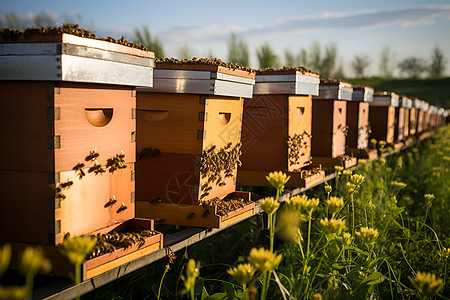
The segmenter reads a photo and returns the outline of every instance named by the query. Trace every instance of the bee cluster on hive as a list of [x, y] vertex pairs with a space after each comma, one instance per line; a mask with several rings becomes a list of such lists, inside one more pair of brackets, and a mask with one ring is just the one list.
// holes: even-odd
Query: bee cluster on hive
[[255, 73], [255, 70], [254, 70], [250, 68], [239, 65], [229, 62], [228, 63], [224, 62], [220, 59], [216, 58], [211, 59], [207, 58], [198, 58], [194, 57], [191, 59], [181, 59], [181, 60], [174, 58], [165, 58], [157, 59], [156, 62], [157, 64], [160, 63], [174, 64], [183, 65], [207, 65], [220, 66], [228, 68], [234, 70], [241, 70], [246, 71], [249, 73]]
[[[289, 165], [293, 165], [298, 164], [301, 157], [306, 155], [306, 151], [308, 143], [305, 137], [307, 137], [311, 138], [312, 136], [306, 130], [301, 134], [295, 134], [288, 137], [285, 141], [288, 151]], [[305, 151], [300, 151], [303, 149]]]
[[242, 198], [236, 197], [238, 198], [221, 199], [217, 197], [214, 198], [206, 200], [202, 203], [202, 205], [207, 206], [217, 206], [217, 214], [221, 216], [227, 216], [229, 212], [231, 212], [244, 207], [252, 202], [251, 200], [246, 200]]
[[210, 146], [209, 148], [202, 151], [200, 163], [200, 175], [202, 179], [207, 177], [207, 182], [201, 185], [201, 192], [200, 201], [209, 195], [212, 188], [212, 184], [214, 183], [219, 186], [223, 186], [226, 185], [225, 179], [234, 175], [235, 168], [241, 165], [239, 158], [241, 154], [240, 150], [241, 146], [240, 142], [233, 147], [231, 141], [228, 144], [216, 151], [216, 146], [214, 145]]
[[136, 158], [139, 159], [143, 158], [149, 155], [152, 157], [154, 157], [158, 156], [161, 152], [159, 149], [151, 147], [145, 147], [136, 153]]
[[308, 74], [306, 73], [314, 74], [318, 75], [318, 73], [311, 71], [311, 70], [304, 67], [296, 67], [288, 66], [284, 66], [282, 67], [277, 69], [271, 68], [261, 69], [257, 71], [262, 73], [265, 72], [271, 73], [269, 72], [284, 71], [298, 71], [302, 73], [303, 74]]
[[89, 255], [88, 259], [94, 258], [100, 256], [104, 254], [115, 252], [117, 250], [122, 248], [126, 249], [133, 246], [137, 245], [139, 248], [145, 244], [145, 239], [152, 236], [157, 233], [150, 230], [143, 230], [139, 232], [133, 232], [119, 233], [115, 232], [104, 234], [97, 234], [97, 243]]
[[111, 37], [103, 38], [99, 38], [94, 34], [84, 28], [80, 28], [78, 24], [65, 24], [61, 27], [43, 27], [29, 28], [23, 31], [18, 30], [6, 29], [0, 29], [0, 39], [8, 41], [17, 41], [22, 38], [26, 40], [30, 37], [35, 35], [48, 36], [54, 36], [66, 33], [67, 34], [75, 35], [80, 37], [93, 39], [105, 41], [143, 50], [148, 52], [148, 50], [145, 46], [132, 43], [128, 41], [122, 36], [121, 39], [117, 40]]

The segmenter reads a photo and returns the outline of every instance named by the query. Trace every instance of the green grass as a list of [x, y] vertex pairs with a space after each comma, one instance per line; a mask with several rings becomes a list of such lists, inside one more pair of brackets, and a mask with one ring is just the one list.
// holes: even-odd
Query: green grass
[[450, 106], [450, 77], [438, 79], [385, 79], [377, 77], [370, 77], [372, 78], [346, 79], [345, 80], [355, 85], [359, 85], [361, 84], [374, 87], [376, 91], [390, 91], [411, 97], [415, 97], [429, 102], [432, 104], [441, 104]]

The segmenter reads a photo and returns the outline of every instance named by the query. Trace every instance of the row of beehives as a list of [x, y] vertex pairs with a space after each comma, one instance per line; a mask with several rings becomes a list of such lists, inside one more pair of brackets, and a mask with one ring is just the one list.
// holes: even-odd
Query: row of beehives
[[[369, 137], [399, 143], [409, 136], [442, 125], [446, 114], [419, 101], [389, 93], [374, 96], [371, 88], [355, 88], [338, 80], [320, 81], [318, 75], [302, 68], [290, 68], [257, 72], [215, 60], [178, 61], [171, 59], [159, 61], [156, 66], [152, 52], [64, 33], [49, 35], [35, 34], [16, 37], [0, 37], [0, 83], [3, 100], [1, 114], [3, 146], [0, 151], [4, 161], [0, 170], [1, 178], [0, 240], [12, 242], [19, 248], [29, 244], [46, 244], [46, 253], [55, 259], [61, 259], [55, 246], [61, 243], [65, 235], [104, 234], [112, 231], [149, 230], [152, 234], [143, 238], [131, 248], [116, 250], [119, 244], [98, 249], [85, 264], [83, 278], [90, 278], [162, 247], [162, 235], [153, 230], [153, 219], [170, 224], [206, 227], [224, 227], [254, 214], [254, 203], [250, 201], [250, 194], [236, 191], [236, 185], [266, 185], [265, 176], [270, 171], [283, 170], [291, 175], [290, 186], [303, 187], [323, 179], [324, 175], [321, 165], [354, 165], [357, 157], [371, 158], [374, 154], [368, 147]], [[59, 275], [66, 272], [67, 264], [54, 264]]]

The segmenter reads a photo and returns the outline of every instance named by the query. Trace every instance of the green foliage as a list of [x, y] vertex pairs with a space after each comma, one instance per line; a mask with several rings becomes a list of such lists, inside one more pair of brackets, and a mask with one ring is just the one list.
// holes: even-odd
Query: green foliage
[[433, 49], [431, 57], [431, 62], [430, 67], [429, 74], [431, 78], [438, 78], [442, 77], [442, 76], [445, 71], [447, 62], [444, 56], [444, 54], [440, 48], [439, 45], [436, 44]]
[[163, 46], [157, 35], [152, 36], [152, 34], [149, 29], [148, 26], [143, 26], [142, 29], [135, 28], [135, 41], [136, 43], [144, 45], [146, 48], [155, 53], [155, 57], [157, 58], [161, 58], [165, 57], [165, 54]]
[[279, 59], [278, 57], [268, 42], [265, 42], [265, 43], [261, 45], [259, 49], [257, 49], [257, 55], [260, 69], [273, 68], [279, 68], [280, 66]]
[[231, 33], [231, 36], [227, 43], [228, 45], [228, 61], [245, 67], [249, 67], [250, 66], [249, 59], [249, 55], [248, 44], [242, 39], [237, 37], [236, 33]]
[[380, 91], [391, 91], [411, 97], [417, 97], [421, 99], [425, 99], [432, 104], [445, 104], [450, 105], [450, 89], [448, 88], [450, 85], [450, 77], [438, 79], [386, 79], [378, 77], [374, 77], [370, 78], [363, 78], [359, 79], [351, 78], [347, 78], [344, 80], [355, 85], [363, 84], [371, 86]]

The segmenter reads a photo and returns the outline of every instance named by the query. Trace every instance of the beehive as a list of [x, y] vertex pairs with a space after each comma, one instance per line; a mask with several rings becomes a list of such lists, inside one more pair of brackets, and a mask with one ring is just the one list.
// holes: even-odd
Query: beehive
[[352, 101], [347, 102], [347, 112], [346, 121], [348, 128], [348, 133], [346, 139], [347, 153], [352, 154], [359, 158], [363, 158], [372, 159], [376, 157], [377, 153], [373, 150], [369, 150], [369, 138], [371, 130], [369, 122], [369, 105], [373, 100], [373, 95], [374, 91], [373, 88], [366, 86], [353, 86]]
[[373, 101], [370, 105], [370, 110], [369, 119], [371, 124], [372, 130], [371, 137], [378, 141], [382, 140], [388, 143], [394, 143], [395, 127], [396, 120], [395, 117], [395, 108], [399, 106], [399, 97], [397, 94], [390, 92], [375, 92]]
[[413, 98], [412, 101], [412, 105], [410, 111], [410, 115], [409, 134], [411, 135], [415, 135], [417, 131], [417, 125], [418, 113], [418, 109], [420, 106], [420, 102], [417, 98]]
[[412, 106], [412, 100], [405, 96], [400, 96], [399, 103], [400, 106], [404, 108], [404, 118], [403, 132], [404, 138], [407, 138], [409, 136], [410, 132], [410, 114]]
[[242, 164], [238, 172], [238, 184], [244, 186], [265, 186], [270, 185], [265, 177], [272, 171], [279, 171], [288, 172], [292, 179], [286, 185], [296, 187], [305, 187], [324, 178], [324, 173], [319, 166], [311, 166], [311, 131], [312, 109], [312, 95], [318, 95], [319, 76], [303, 68], [285, 68], [277, 70], [258, 71], [255, 80], [254, 95], [251, 101], [245, 101], [244, 107], [242, 143], [242, 154], [241, 158]]
[[423, 131], [424, 130], [425, 112], [425, 106], [427, 106], [426, 102], [422, 100], [416, 100], [416, 107], [417, 113], [416, 111], [417, 117], [417, 122], [416, 135], [420, 135]]
[[424, 101], [422, 108], [423, 114], [423, 126], [422, 131], [426, 131], [430, 128], [428, 128], [429, 122], [429, 107], [430, 107], [429, 103]]
[[[59, 32], [49, 35], [41, 34], [23, 35], [13, 40], [3, 36], [0, 41], [0, 87], [4, 98], [0, 121], [4, 128], [11, 128], [0, 133], [3, 144], [0, 151], [1, 155], [8, 158], [0, 170], [1, 199], [0, 226], [9, 230], [1, 230], [0, 240], [29, 243], [56, 245], [60, 243], [67, 232], [74, 236], [109, 231], [134, 217], [134, 193], [135, 134], [136, 130], [134, 114], [136, 98], [134, 86], [151, 86], [154, 61], [154, 53], [114, 43]], [[93, 152], [100, 154], [95, 160], [84, 161]], [[77, 172], [72, 168], [78, 165]], [[107, 167], [108, 159], [112, 164]]]
[[[136, 214], [141, 217], [157, 218], [171, 224], [212, 227], [221, 227], [230, 223], [224, 222], [227, 216], [217, 216], [217, 206], [206, 206], [212, 199], [241, 198], [249, 202], [249, 193], [234, 194], [236, 188], [237, 166], [239, 162], [243, 104], [243, 97], [251, 98], [254, 84], [254, 71], [231, 68], [219, 60], [193, 60], [185, 62], [169, 59], [157, 63], [154, 75], [154, 88], [137, 88], [137, 145], [138, 153], [144, 153], [149, 149], [157, 149], [161, 153], [156, 156], [149, 155], [138, 159], [136, 175], [136, 193], [137, 199]], [[254, 204], [250, 202], [238, 217], [243, 217], [253, 214]]]
[[352, 100], [353, 89], [350, 84], [339, 80], [330, 79], [332, 80], [320, 80], [319, 96], [313, 96], [312, 131], [312, 151], [313, 162], [328, 166], [341, 165], [343, 162], [345, 167], [349, 167], [356, 164], [356, 159], [346, 155], [346, 136], [348, 129], [346, 122], [347, 108], [347, 102]]

